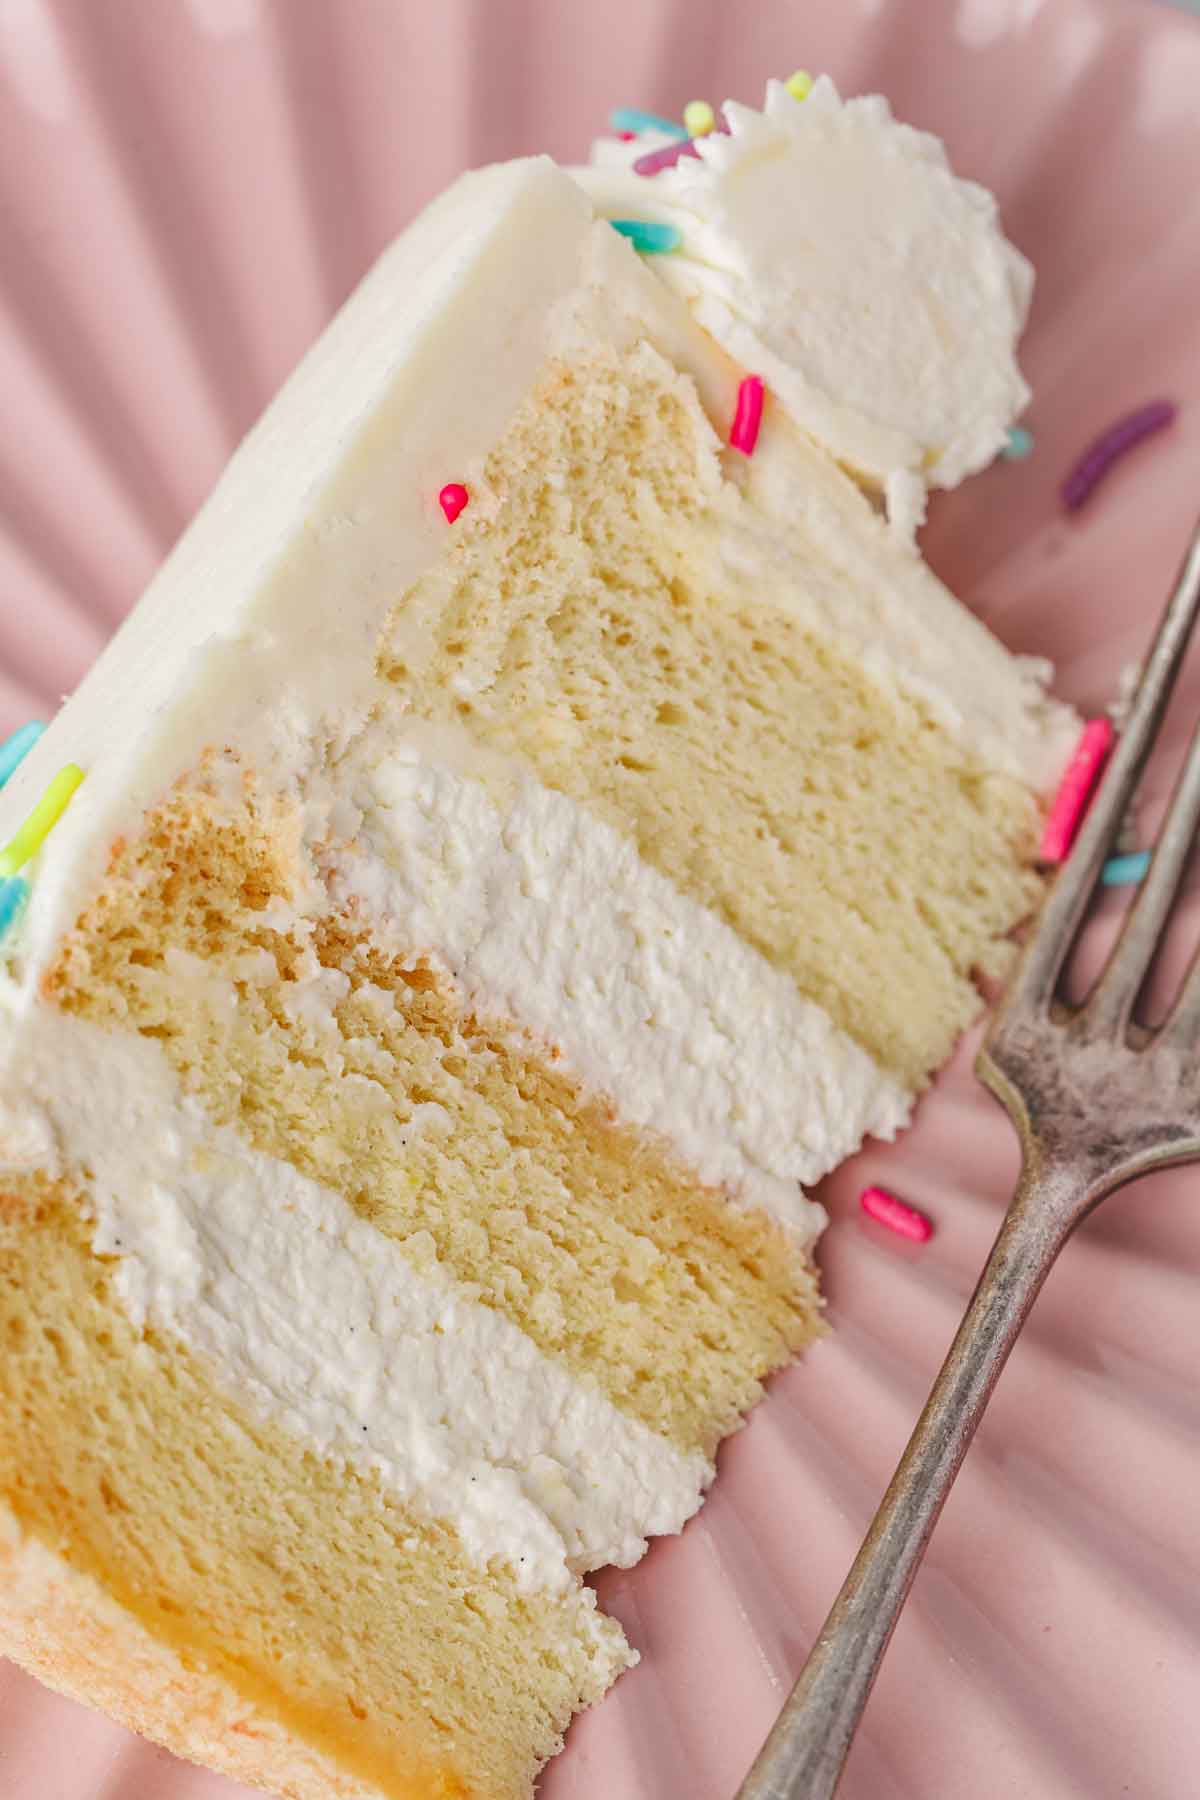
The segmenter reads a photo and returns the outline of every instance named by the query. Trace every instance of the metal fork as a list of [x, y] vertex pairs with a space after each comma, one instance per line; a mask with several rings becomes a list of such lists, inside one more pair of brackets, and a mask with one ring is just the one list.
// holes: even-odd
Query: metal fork
[[1148, 874], [1103, 972], [1082, 1007], [1069, 1007], [1055, 995], [1059, 978], [1101, 870], [1156, 736], [1200, 606], [1200, 532], [1198, 526], [1140, 678], [1132, 709], [1069, 858], [1052, 886], [980, 1053], [976, 1072], [1012, 1116], [1023, 1152], [1019, 1183], [967, 1312], [871, 1528], [776, 1725], [740, 1791], [739, 1800], [827, 1800], [834, 1792], [879, 1666], [936, 1521], [1012, 1346], [1053, 1263], [1074, 1229], [1097, 1204], [1121, 1185], [1154, 1170], [1200, 1159], [1200, 954], [1194, 959], [1168, 1017], [1153, 1031], [1136, 1022], [1132, 1011], [1169, 914], [1200, 819], [1200, 725], [1193, 737]]

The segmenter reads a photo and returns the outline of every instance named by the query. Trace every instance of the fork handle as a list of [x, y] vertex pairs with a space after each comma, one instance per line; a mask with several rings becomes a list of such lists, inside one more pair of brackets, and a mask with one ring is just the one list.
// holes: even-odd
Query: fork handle
[[833, 1794], [884, 1653], [935, 1524], [1008, 1354], [1055, 1258], [1090, 1203], [1083, 1174], [1066, 1166], [1026, 1167], [965, 1316], [874, 1521], [784, 1709], [739, 1793], [739, 1800], [828, 1800]]

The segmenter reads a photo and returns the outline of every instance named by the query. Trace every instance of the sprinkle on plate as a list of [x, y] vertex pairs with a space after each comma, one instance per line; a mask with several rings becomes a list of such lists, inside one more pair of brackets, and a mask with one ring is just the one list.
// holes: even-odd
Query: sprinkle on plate
[[867, 1186], [860, 1195], [860, 1207], [866, 1215], [889, 1230], [914, 1242], [927, 1242], [933, 1234], [933, 1226], [928, 1217], [889, 1191], [877, 1186]]

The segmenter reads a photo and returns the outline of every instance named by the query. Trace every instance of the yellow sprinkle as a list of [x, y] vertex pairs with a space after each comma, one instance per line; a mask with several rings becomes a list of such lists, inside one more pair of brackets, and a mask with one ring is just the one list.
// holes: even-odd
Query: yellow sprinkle
[[785, 85], [790, 94], [797, 100], [802, 101], [808, 97], [813, 85], [813, 78], [809, 72], [803, 69], [794, 71], [786, 81]]
[[12, 876], [24, 866], [37, 851], [64, 811], [72, 796], [84, 778], [84, 771], [75, 764], [67, 764], [54, 776], [40, 799], [8, 844], [0, 852], [0, 877]]
[[683, 123], [691, 137], [700, 137], [713, 131], [716, 122], [713, 108], [707, 101], [694, 100], [687, 103], [683, 112]]

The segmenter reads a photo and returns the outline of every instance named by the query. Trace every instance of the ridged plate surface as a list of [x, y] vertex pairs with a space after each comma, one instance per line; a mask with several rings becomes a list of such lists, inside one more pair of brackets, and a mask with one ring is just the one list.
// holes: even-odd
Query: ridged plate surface
[[[577, 159], [615, 102], [676, 111], [692, 96], [757, 98], [767, 74], [827, 67], [847, 91], [886, 90], [901, 115], [945, 134], [958, 165], [998, 190], [1009, 229], [1041, 271], [1024, 361], [1035, 388], [1033, 457], [996, 467], [935, 507], [925, 544], [936, 566], [1013, 647], [1055, 659], [1067, 697], [1095, 710], [1142, 648], [1200, 498], [1200, 39], [1194, 22], [1134, 0], [753, 0], [605, 0], [603, 5], [502, 0], [0, 0], [0, 727], [55, 707], [126, 611], [261, 406], [388, 238], [463, 166], [540, 148]], [[897, 1635], [843, 1788], [847, 1800], [1157, 1800], [1200, 1790], [1200, 1172], [1130, 1189], [1087, 1225], [1053, 1276], [1002, 1384]], [[547, 1800], [729, 1800], [772, 1718], [868, 1521], [983, 1261], [1016, 1170], [1009, 1127], [973, 1079], [967, 1044], [897, 1148], [869, 1150], [828, 1184], [824, 1261], [834, 1335], [775, 1385], [748, 1429], [726, 1448], [712, 1500], [679, 1540], [660, 1542], [638, 1570], [599, 1582], [644, 1657], [602, 1708], [582, 1720], [542, 1788]], [[0, 1792], [6, 1800], [233, 1800], [239, 1789], [183, 1765], [0, 1667]], [[1055, 486], [1082, 443], [1123, 409], [1163, 393], [1184, 403], [1180, 425], [1130, 459], [1076, 521], [1061, 517]], [[860, 1222], [856, 1194], [868, 1178], [902, 1190], [934, 1215], [938, 1235], [919, 1251]], [[1087, 946], [1097, 956], [1120, 903], [1107, 900]], [[1150, 778], [1144, 828], [1169, 774], [1169, 754]], [[1194, 671], [1173, 741], [1200, 705]]]

